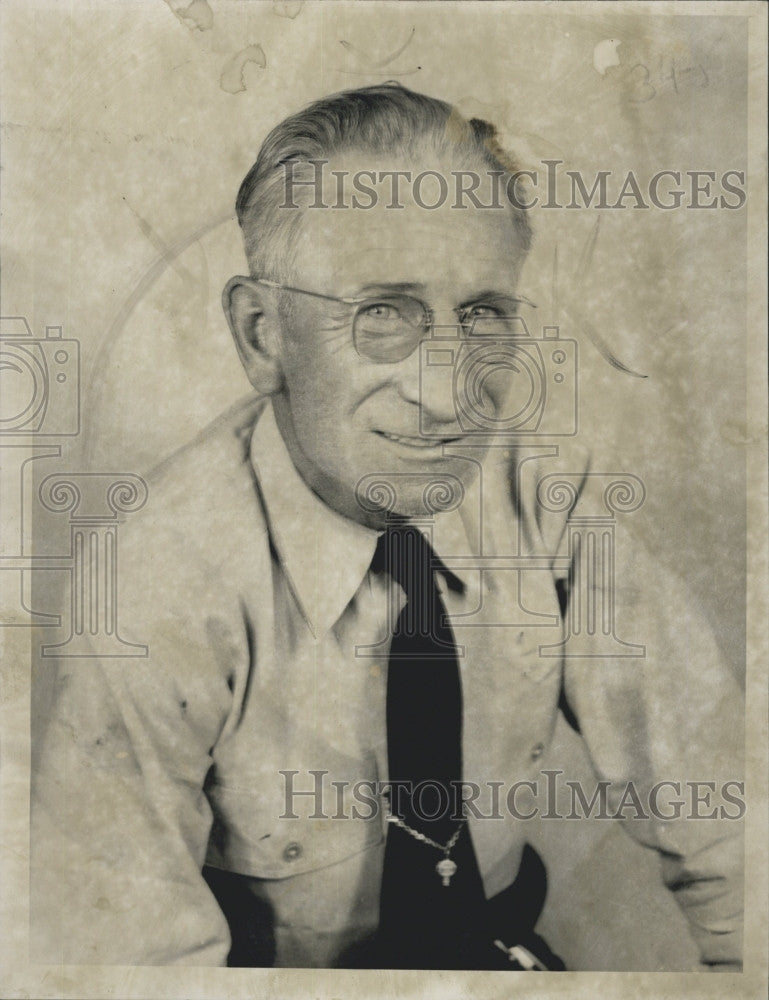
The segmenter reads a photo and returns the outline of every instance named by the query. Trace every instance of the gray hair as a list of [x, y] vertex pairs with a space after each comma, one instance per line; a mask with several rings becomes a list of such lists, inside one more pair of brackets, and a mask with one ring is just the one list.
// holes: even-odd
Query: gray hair
[[343, 151], [384, 152], [414, 158], [429, 145], [436, 153], [486, 165], [513, 183], [505, 185], [513, 222], [524, 252], [530, 248], [532, 236], [531, 225], [517, 193], [519, 168], [513, 157], [500, 147], [495, 126], [477, 118], [466, 120], [455, 107], [441, 100], [411, 90], [393, 81], [343, 92], [320, 99], [277, 125], [267, 136], [237, 195], [236, 212], [243, 232], [247, 259], [254, 275], [278, 278], [281, 269], [287, 265], [291, 237], [303, 213], [282, 211], [278, 208], [285, 196], [285, 164], [323, 160]]

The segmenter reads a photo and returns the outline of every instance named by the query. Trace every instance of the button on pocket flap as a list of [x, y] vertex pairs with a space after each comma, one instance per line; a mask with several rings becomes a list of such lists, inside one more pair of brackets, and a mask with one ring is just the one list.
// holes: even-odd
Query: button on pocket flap
[[265, 805], [263, 797], [249, 791], [216, 784], [208, 790], [215, 818], [208, 849], [207, 863], [258, 878], [284, 878], [329, 866], [353, 855], [382, 840], [381, 819], [369, 805], [356, 811], [345, 800], [340, 811], [334, 795], [329, 794], [328, 801], [312, 802], [301, 812], [300, 804], [280, 803], [274, 808]]

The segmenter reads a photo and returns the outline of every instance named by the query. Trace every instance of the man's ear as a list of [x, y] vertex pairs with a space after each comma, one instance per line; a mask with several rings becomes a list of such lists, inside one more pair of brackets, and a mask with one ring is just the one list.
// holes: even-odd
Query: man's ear
[[271, 297], [267, 291], [250, 277], [236, 276], [228, 281], [224, 289], [222, 299], [224, 311], [242, 363], [252, 385], [262, 394], [271, 395], [279, 391], [283, 383], [283, 374], [277, 353], [278, 335], [278, 317]]

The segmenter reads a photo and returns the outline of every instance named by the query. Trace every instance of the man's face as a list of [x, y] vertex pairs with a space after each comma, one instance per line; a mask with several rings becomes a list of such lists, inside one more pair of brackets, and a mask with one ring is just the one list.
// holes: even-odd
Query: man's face
[[[418, 345], [407, 358], [382, 363], [360, 355], [353, 341], [352, 326], [356, 307], [289, 292], [291, 303], [282, 324], [279, 359], [283, 374], [283, 389], [275, 400], [276, 419], [297, 468], [310, 487], [332, 508], [363, 523], [380, 524], [382, 517], [365, 510], [356, 498], [372, 476], [391, 484], [397, 498], [394, 512], [407, 516], [425, 514], [424, 487], [443, 476], [454, 476], [466, 487], [475, 476], [486, 448], [460, 425], [455, 404], [454, 368], [444, 365], [427, 368]], [[401, 209], [387, 208], [384, 186], [377, 206], [370, 209], [306, 209], [300, 238], [287, 284], [340, 297], [367, 297], [375, 314], [379, 296], [386, 309], [390, 294], [405, 292], [429, 306], [440, 335], [458, 336], [456, 311], [489, 301], [490, 294], [514, 296], [523, 256], [508, 210], [451, 207], [453, 197], [434, 211], [419, 206], [404, 192]], [[503, 408], [510, 372], [502, 372], [483, 381], [483, 412], [493, 414]], [[328, 164], [326, 174], [335, 169], [356, 170], [349, 161]], [[334, 189], [329, 187], [325, 204], [334, 204]], [[431, 166], [412, 167], [412, 176]], [[359, 168], [377, 169], [370, 161]], [[479, 305], [477, 315], [488, 315]]]

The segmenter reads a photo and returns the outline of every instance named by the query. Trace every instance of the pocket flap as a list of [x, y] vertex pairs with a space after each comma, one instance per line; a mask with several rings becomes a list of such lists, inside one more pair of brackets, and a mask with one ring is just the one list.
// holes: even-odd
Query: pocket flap
[[285, 802], [277, 809], [266, 808], [262, 797], [250, 791], [215, 784], [208, 791], [215, 819], [209, 842], [207, 863], [216, 867], [259, 878], [280, 879], [330, 866], [382, 841], [383, 835], [381, 818], [370, 803], [362, 805], [358, 801], [357, 816], [353, 808], [356, 802], [346, 795], [339, 811], [333, 789], [329, 788], [315, 819], [315, 803], [309, 800], [308, 815], [299, 815], [300, 808], [287, 809]]

